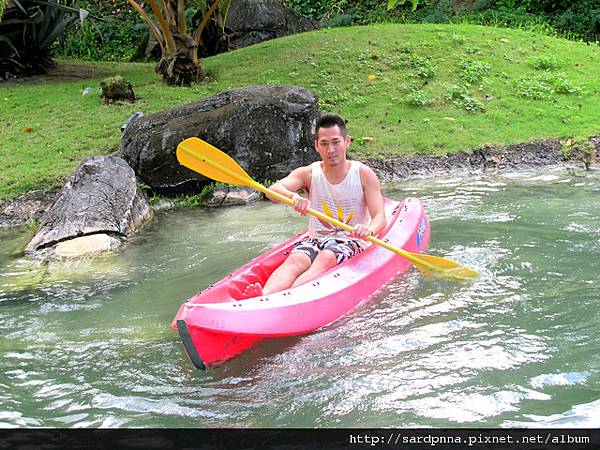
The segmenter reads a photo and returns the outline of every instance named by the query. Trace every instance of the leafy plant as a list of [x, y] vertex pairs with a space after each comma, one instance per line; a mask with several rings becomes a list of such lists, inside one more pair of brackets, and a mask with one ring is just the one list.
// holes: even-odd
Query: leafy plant
[[315, 19], [319, 19], [323, 16], [325, 6], [322, 1], [293, 0], [283, 0], [282, 3], [289, 8], [293, 9], [304, 15], [309, 16]]
[[400, 55], [393, 58], [390, 65], [393, 69], [400, 70], [406, 68], [410, 68], [415, 70], [418, 77], [423, 78], [432, 78], [437, 75], [437, 71], [434, 65], [427, 58], [416, 55], [407, 56]]
[[459, 44], [464, 44], [465, 42], [465, 36], [461, 34], [454, 32], [451, 36], [452, 41], [453, 41]]
[[426, 106], [432, 102], [432, 98], [429, 93], [421, 89], [413, 89], [406, 97], [408, 105], [420, 107]]
[[412, 56], [408, 61], [409, 65], [415, 69], [417, 74], [421, 78], [433, 78], [437, 73], [435, 68], [430, 61], [426, 58], [421, 57], [417, 56]]
[[78, 22], [82, 22], [90, 16], [88, 10], [70, 7], [74, 1], [47, 0], [14, 0], [9, 4], [2, 1], [3, 8], [2, 20], [0, 24], [0, 76], [4, 78], [11, 76], [23, 76], [44, 73], [54, 65], [51, 47], [53, 43], [59, 36]]
[[486, 110], [482, 102], [470, 96], [467, 86], [455, 84], [451, 84], [446, 86], [445, 96], [446, 100], [458, 107], [459, 107], [471, 113], [482, 112]]
[[491, 68], [490, 64], [482, 61], [474, 60], [463, 60], [458, 64], [461, 68], [460, 78], [464, 81], [469, 84], [473, 84], [482, 81], [488, 75]]
[[556, 28], [552, 25], [547, 17], [543, 15], [530, 13], [523, 11], [515, 12], [517, 11], [488, 9], [488, 10], [465, 14], [456, 19], [457, 22], [476, 24], [498, 28], [512, 28], [550, 36], [558, 36]]
[[535, 100], [547, 100], [551, 98], [555, 95], [568, 95], [580, 93], [582, 91], [569, 80], [562, 75], [549, 72], [545, 72], [534, 76], [528, 75], [520, 78], [516, 83], [518, 94], [523, 97]]
[[33, 218], [31, 218], [26, 224], [27, 230], [31, 235], [35, 234], [35, 233], [39, 227], [39, 222], [37, 219]]
[[134, 56], [148, 32], [148, 26], [144, 23], [136, 23], [129, 20], [118, 23], [112, 20], [100, 23], [96, 26], [91, 26], [86, 23], [80, 25], [60, 38], [54, 46], [54, 51], [57, 56], [67, 59], [74, 58], [92, 61], [130, 61]]
[[220, 182], [211, 182], [203, 187], [200, 193], [197, 194], [181, 196], [177, 198], [177, 203], [182, 206], [188, 208], [195, 208], [201, 206], [203, 206], [208, 197], [217, 189], [225, 187], [235, 187], [238, 185], [232, 185]]
[[[388, 0], [387, 7], [388, 11], [389, 10], [393, 8], [397, 5], [401, 5], [405, 4], [407, 0]], [[413, 11], [418, 7], [418, 0], [411, 0]]]
[[528, 60], [529, 64], [531, 64], [535, 69], [540, 70], [552, 70], [562, 67], [563, 63], [561, 59], [551, 56], [537, 56]]

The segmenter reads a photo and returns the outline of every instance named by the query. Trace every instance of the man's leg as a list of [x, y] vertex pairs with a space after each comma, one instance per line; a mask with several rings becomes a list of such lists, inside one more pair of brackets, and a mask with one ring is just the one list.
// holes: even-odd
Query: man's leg
[[311, 260], [309, 256], [301, 252], [292, 252], [282, 265], [275, 270], [268, 280], [263, 288], [263, 295], [268, 294], [290, 288], [299, 276], [307, 271], [311, 265]]
[[320, 252], [315, 259], [310, 268], [300, 275], [293, 283], [292, 287], [294, 287], [310, 280], [325, 272], [336, 265], [337, 265], [337, 257], [335, 253], [331, 250], [325, 249]]

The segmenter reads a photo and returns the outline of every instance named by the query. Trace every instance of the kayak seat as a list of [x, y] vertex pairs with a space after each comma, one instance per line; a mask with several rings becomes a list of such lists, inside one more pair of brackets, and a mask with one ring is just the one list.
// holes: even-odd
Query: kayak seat
[[262, 295], [262, 288], [271, 275], [287, 257], [289, 251], [276, 253], [261, 263], [253, 266], [244, 272], [239, 274], [236, 278], [229, 280], [229, 295], [236, 300], [242, 300], [256, 297]]
[[249, 298], [253, 298], [262, 295], [262, 284], [258, 282], [246, 282], [239, 281], [231, 283], [229, 289], [229, 293], [232, 298], [236, 300], [244, 300]]
[[256, 266], [247, 272], [240, 274], [239, 278], [230, 281], [229, 293], [234, 299], [239, 300], [256, 297], [262, 295], [262, 288], [270, 275], [265, 269], [260, 266]]

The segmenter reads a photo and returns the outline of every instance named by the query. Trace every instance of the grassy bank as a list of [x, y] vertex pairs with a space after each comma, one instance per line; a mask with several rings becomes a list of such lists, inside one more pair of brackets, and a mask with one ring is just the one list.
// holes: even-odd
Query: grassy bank
[[[31, 189], [56, 187], [69, 175], [83, 157], [108, 153], [118, 148], [121, 124], [136, 110], [147, 114], [205, 97], [227, 89], [262, 83], [291, 84], [312, 89], [319, 95], [322, 109], [340, 113], [348, 119], [353, 139], [351, 154], [355, 159], [420, 154], [443, 154], [478, 148], [486, 144], [501, 145], [545, 138], [578, 139], [600, 133], [600, 90], [596, 75], [600, 70], [600, 48], [520, 31], [463, 25], [376, 25], [363, 27], [329, 29], [283, 38], [207, 59], [203, 62], [211, 77], [208, 83], [188, 88], [164, 86], [149, 64], [85, 64], [87, 77], [76, 81], [53, 82], [51, 77], [38, 82], [0, 84], [0, 130], [2, 134], [1, 155], [4, 163], [0, 169], [0, 199], [10, 198]], [[134, 104], [112, 106], [100, 105], [98, 93], [81, 96], [83, 87], [97, 88], [102, 77], [120, 74], [132, 81], [140, 100]]]

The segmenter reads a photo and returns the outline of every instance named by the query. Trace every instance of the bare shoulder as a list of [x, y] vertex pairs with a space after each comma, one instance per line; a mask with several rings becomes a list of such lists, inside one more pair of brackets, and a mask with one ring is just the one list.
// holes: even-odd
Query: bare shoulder
[[292, 172], [292, 173], [296, 172], [296, 176], [297, 176], [301, 178], [305, 181], [310, 181], [311, 176], [312, 172], [312, 168], [311, 165], [306, 165], [308, 166], [303, 166], [296, 169]]
[[359, 170], [362, 186], [369, 185], [367, 186], [374, 185], [379, 185], [380, 183], [379, 179], [375, 172], [369, 167], [365, 164], [361, 162]]
[[292, 173], [296, 173], [299, 176], [306, 176], [310, 174], [312, 170], [311, 165], [309, 165], [305, 166], [299, 167], [293, 170]]
[[285, 179], [292, 182], [293, 186], [296, 190], [310, 187], [312, 170], [310, 165], [304, 166], [294, 169]]

